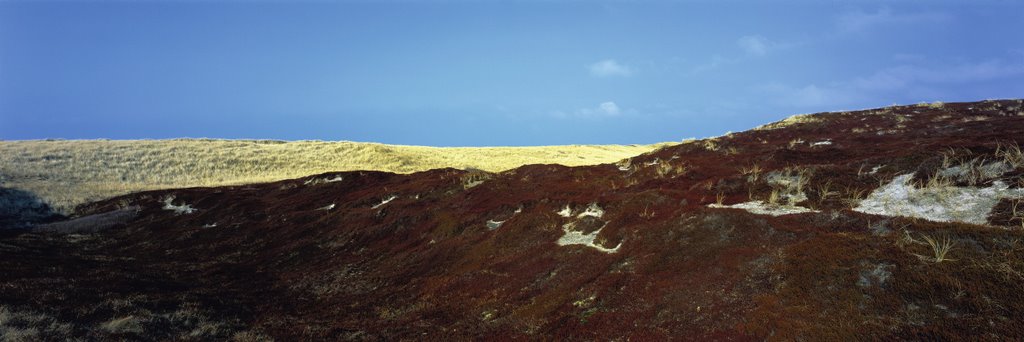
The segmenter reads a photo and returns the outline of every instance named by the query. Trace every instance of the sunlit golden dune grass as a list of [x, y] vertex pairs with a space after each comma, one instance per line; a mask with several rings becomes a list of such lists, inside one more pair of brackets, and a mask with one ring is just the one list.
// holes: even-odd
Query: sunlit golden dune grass
[[61, 212], [69, 212], [75, 205], [127, 193], [151, 189], [230, 185], [274, 181], [333, 171], [372, 170], [407, 173], [445, 167], [478, 169], [495, 172], [530, 164], [559, 164], [572, 166], [608, 163], [647, 152], [664, 145], [579, 145], [523, 147], [429, 147], [350, 142], [189, 139], [169, 140], [68, 140], [0, 141], [0, 187], [15, 188], [32, 192]]

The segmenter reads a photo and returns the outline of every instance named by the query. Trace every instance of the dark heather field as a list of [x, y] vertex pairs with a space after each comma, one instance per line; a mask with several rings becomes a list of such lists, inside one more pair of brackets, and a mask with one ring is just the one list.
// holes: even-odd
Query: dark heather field
[[1024, 215], [1024, 111], [1020, 99], [982, 102], [900, 106], [871, 110], [801, 116], [749, 131], [671, 146], [615, 164], [581, 167], [530, 165], [499, 173], [442, 169], [403, 175], [379, 172], [341, 172], [264, 184], [142, 192], [79, 206], [70, 219], [0, 232], [0, 340], [462, 340], [485, 339], [534, 340], [1024, 340]]

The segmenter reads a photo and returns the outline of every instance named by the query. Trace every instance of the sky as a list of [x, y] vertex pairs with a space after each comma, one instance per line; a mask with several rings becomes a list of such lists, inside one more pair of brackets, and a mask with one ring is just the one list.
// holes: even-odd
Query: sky
[[952, 102], [1024, 97], [1024, 1], [971, 0], [839, 1], [502, 1], [0, 1], [0, 139], [154, 139], [188, 137], [360, 141], [432, 146], [495, 146], [571, 144], [642, 144], [714, 136], [747, 129], [796, 114], [858, 109], [936, 101]]

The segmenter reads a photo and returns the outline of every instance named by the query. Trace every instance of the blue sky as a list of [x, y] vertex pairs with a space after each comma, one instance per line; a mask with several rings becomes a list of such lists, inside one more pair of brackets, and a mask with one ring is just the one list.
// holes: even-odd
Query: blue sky
[[0, 139], [81, 138], [159, 138], [192, 137], [344, 140], [446, 146], [654, 143], [740, 131], [794, 114], [935, 101], [949, 102], [1024, 97], [1024, 1], [694, 1], [419, 1], [393, 2], [317, 1], [111, 1], [0, 1]]

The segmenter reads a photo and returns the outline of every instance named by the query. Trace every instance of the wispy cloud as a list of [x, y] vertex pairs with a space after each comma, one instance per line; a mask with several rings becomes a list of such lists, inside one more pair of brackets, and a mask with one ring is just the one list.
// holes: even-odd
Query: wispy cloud
[[896, 66], [878, 71], [870, 76], [857, 78], [852, 82], [856, 88], [871, 90], [896, 90], [917, 84], [958, 84], [993, 80], [1003, 78], [1024, 76], [1024, 63], [1009, 63], [998, 60], [988, 60], [982, 62], [935, 66], [905, 65]]
[[744, 50], [747, 54], [757, 56], [763, 56], [769, 52], [776, 44], [763, 36], [759, 35], [751, 35], [747, 36], [743, 36], [737, 40], [737, 45]]
[[596, 77], [613, 77], [617, 76], [624, 77], [628, 77], [634, 74], [634, 68], [624, 64], [622, 64], [613, 59], [607, 59], [591, 64], [589, 67], [590, 74]]
[[1024, 62], [1013, 63], [994, 59], [979, 62], [923, 65], [907, 64], [895, 66], [879, 70], [869, 75], [839, 82], [794, 86], [778, 83], [770, 83], [756, 88], [775, 99], [776, 104], [798, 107], [812, 107], [826, 105], [834, 106], [875, 99], [887, 98], [896, 93], [906, 94], [915, 93], [942, 94], [939, 90], [951, 85], [960, 85], [1004, 79], [1024, 77]]
[[924, 55], [916, 54], [901, 53], [897, 53], [892, 56], [893, 60], [898, 62], [913, 63], [923, 62], [927, 59]]
[[765, 56], [774, 51], [791, 48], [802, 44], [800, 43], [782, 43], [771, 40], [762, 35], [756, 34], [739, 37], [736, 41], [736, 44], [746, 55], [734, 57], [724, 57], [719, 54], [712, 55], [710, 61], [696, 66], [690, 70], [690, 74], [696, 74], [716, 69], [728, 65], [740, 63], [752, 58], [761, 57]]
[[780, 105], [798, 107], [813, 107], [827, 105], [833, 106], [840, 105], [844, 105], [857, 100], [857, 94], [849, 91], [840, 85], [835, 84], [829, 85], [821, 85], [813, 84], [802, 86], [792, 86], [780, 83], [771, 83], [758, 87], [759, 90], [770, 95], [775, 103]]
[[917, 24], [938, 23], [947, 21], [951, 19], [950, 15], [944, 13], [934, 12], [908, 13], [894, 13], [889, 7], [883, 7], [874, 12], [866, 12], [858, 10], [841, 14], [837, 21], [837, 25], [840, 31], [849, 32], [862, 31], [882, 26], [897, 24]]
[[736, 63], [741, 60], [737, 58], [726, 58], [716, 54], [717, 55], [713, 55], [710, 61], [706, 63], [698, 65], [692, 68], [690, 72], [692, 74], [697, 74], [716, 69], [722, 66]]
[[[892, 25], [919, 25], [943, 23], [954, 19], [951, 15], [941, 12], [928, 12], [902, 13], [896, 12], [888, 7], [882, 7], [875, 11], [869, 12], [858, 10], [846, 12], [839, 15], [835, 23], [836, 29], [826, 29], [814, 36], [795, 41], [789, 40], [780, 41], [771, 39], [761, 34], [753, 34], [739, 37], [734, 44], [745, 54], [738, 56], [734, 54], [716, 54], [712, 56], [710, 61], [693, 67], [689, 73], [694, 74], [701, 73], [728, 65], [741, 63], [750, 59], [769, 55], [774, 52], [814, 44], [821, 41], [833, 40], [845, 34], [869, 30]], [[918, 56], [906, 55], [899, 55], [894, 58], [910, 59]]]

